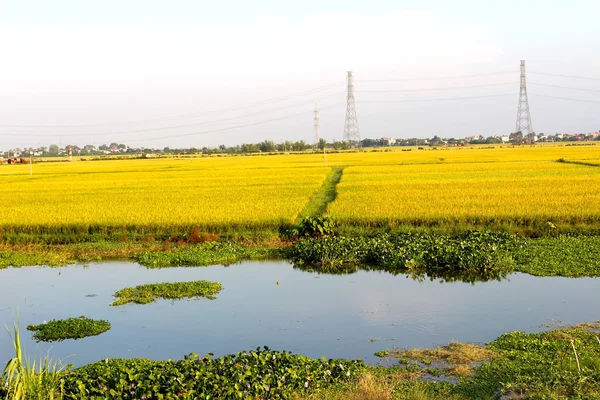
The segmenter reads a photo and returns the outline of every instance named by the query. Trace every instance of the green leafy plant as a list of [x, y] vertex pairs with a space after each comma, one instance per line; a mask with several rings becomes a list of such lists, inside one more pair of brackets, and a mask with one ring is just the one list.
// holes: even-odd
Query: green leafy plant
[[113, 296], [117, 299], [110, 305], [117, 306], [132, 303], [141, 304], [145, 304], [153, 302], [158, 298], [169, 299], [195, 298], [202, 297], [210, 299], [216, 299], [215, 295], [221, 291], [222, 287], [221, 283], [201, 280], [199, 281], [164, 283], [148, 284], [127, 288], [117, 291]]
[[111, 324], [107, 321], [103, 320], [96, 320], [90, 319], [84, 316], [77, 318], [70, 318], [62, 320], [54, 320], [38, 325], [31, 325], [27, 326], [27, 330], [34, 331], [33, 338], [38, 341], [50, 342], [55, 341], [61, 341], [67, 339], [78, 339], [90, 336], [97, 336], [107, 331], [111, 328]]
[[311, 359], [307, 357], [286, 352], [273, 351], [266, 347], [247, 352], [243, 352], [214, 359], [209, 355], [199, 359], [194, 353], [179, 361], [155, 361], [139, 359], [109, 359], [77, 369], [65, 376], [65, 398], [70, 399], [92, 398], [99, 399], [128, 398], [203, 399], [239, 399], [243, 398], [264, 399], [288, 399], [294, 393], [302, 393], [353, 379], [364, 367], [362, 361]]
[[178, 266], [201, 266], [219, 264], [229, 264], [243, 260], [265, 258], [269, 255], [269, 251], [258, 248], [248, 248], [236, 243], [228, 242], [208, 242], [200, 244], [175, 249], [171, 251], [144, 252], [133, 255], [133, 259], [139, 263], [149, 268], [158, 268]]
[[39, 361], [34, 358], [33, 361], [22, 351], [18, 321], [15, 321], [12, 334], [7, 328], [10, 337], [15, 351], [15, 357], [9, 360], [0, 378], [0, 395], [7, 400], [48, 399], [58, 399], [62, 398], [64, 387], [64, 375], [71, 367], [71, 365], [63, 366], [58, 362], [51, 360], [48, 355]]
[[518, 249], [516, 254], [517, 270], [523, 272], [539, 276], [565, 276], [570, 277], [593, 276], [600, 276], [600, 236], [587, 236], [572, 237], [563, 235], [555, 238], [541, 238], [528, 241], [528, 245]]
[[333, 237], [311, 238], [297, 241], [290, 251], [292, 260], [303, 269], [305, 266], [329, 272], [339, 269], [346, 272], [346, 266], [351, 265], [369, 269], [381, 269], [396, 273], [409, 273], [419, 276], [422, 272], [432, 276], [471, 281], [499, 278], [512, 271], [514, 264], [511, 253], [521, 242], [517, 237], [503, 232], [470, 231], [454, 237], [429, 234], [383, 234], [372, 237]]
[[[526, 398], [546, 399], [598, 398], [600, 385], [600, 344], [598, 340], [600, 324], [595, 323], [557, 329], [546, 332], [528, 334], [521, 332], [511, 332], [501, 336], [489, 344], [489, 348], [498, 354], [494, 359], [481, 365], [472, 379], [460, 381], [453, 392], [473, 397], [482, 398], [490, 398], [499, 393], [510, 395], [514, 394]], [[579, 370], [575, 353], [579, 355], [581, 371]]]
[[299, 225], [298, 232], [299, 237], [319, 237], [332, 235], [334, 232], [334, 225], [333, 221], [330, 217], [324, 216], [312, 216], [303, 218]]

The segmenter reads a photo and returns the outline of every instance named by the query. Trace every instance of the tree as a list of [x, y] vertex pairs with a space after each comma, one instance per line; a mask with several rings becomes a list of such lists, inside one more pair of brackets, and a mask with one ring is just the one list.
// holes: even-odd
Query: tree
[[502, 143], [502, 140], [498, 138], [490, 136], [490, 137], [487, 138], [486, 141], [487, 144], [497, 144]]
[[521, 131], [517, 131], [519, 132], [514, 132], [509, 135], [509, 140], [514, 143], [521, 143], [523, 140], [523, 135]]
[[318, 143], [318, 147], [320, 150], [324, 150], [326, 146], [327, 143], [325, 139], [321, 138], [320, 138]]
[[277, 150], [273, 141], [269, 141], [265, 140], [266, 141], [260, 142], [258, 146], [261, 152], [271, 152]]
[[292, 150], [297, 151], [301, 151], [305, 150], [310, 147], [303, 139], [292, 144]]
[[361, 141], [361, 146], [364, 147], [373, 147], [377, 146], [377, 141], [376, 139], [372, 139], [366, 138]]
[[59, 149], [58, 145], [54, 144], [51, 144], [49, 147], [49, 153], [52, 154], [58, 154], [59, 150]]

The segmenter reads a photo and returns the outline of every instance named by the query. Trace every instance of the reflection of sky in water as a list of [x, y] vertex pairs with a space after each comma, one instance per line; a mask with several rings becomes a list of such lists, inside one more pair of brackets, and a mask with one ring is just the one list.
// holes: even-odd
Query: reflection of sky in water
[[[402, 275], [394, 276], [385, 273], [361, 271], [351, 275], [321, 275], [295, 270], [286, 262], [247, 262], [240, 265], [149, 270], [132, 263], [93, 264], [86, 268], [75, 266], [58, 269], [44, 268], [0, 269], [0, 324], [10, 326], [17, 311], [21, 322], [23, 344], [27, 351], [42, 355], [49, 349], [56, 358], [72, 355], [67, 361], [78, 365], [110, 357], [145, 357], [158, 359], [179, 358], [192, 352], [202, 355], [212, 351], [217, 356], [266, 345], [274, 349], [295, 351], [313, 357], [363, 358], [369, 362], [376, 361], [373, 352], [394, 346], [411, 347], [433, 346], [451, 341], [486, 342], [510, 330], [536, 331], [543, 324], [556, 322], [573, 323], [599, 320], [595, 307], [600, 299], [600, 279], [538, 278], [521, 274], [511, 275], [508, 280], [473, 284], [465, 283], [416, 282]], [[153, 304], [109, 307], [114, 292], [124, 287], [147, 283], [198, 279], [221, 281], [225, 287], [216, 300], [174, 301], [161, 300]], [[113, 329], [97, 337], [47, 344], [31, 341], [31, 333], [24, 329], [27, 324], [82, 315], [110, 321]], [[0, 335], [0, 366], [13, 354], [8, 334]]]

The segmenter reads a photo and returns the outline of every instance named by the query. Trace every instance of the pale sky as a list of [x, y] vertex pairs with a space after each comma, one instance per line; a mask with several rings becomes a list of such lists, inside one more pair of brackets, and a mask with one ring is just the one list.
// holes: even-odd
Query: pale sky
[[[327, 141], [343, 139], [346, 70], [354, 71], [358, 119], [362, 137], [462, 137], [480, 134], [485, 136], [507, 134], [515, 129], [519, 84], [519, 60], [526, 60], [533, 129], [537, 132], [590, 132], [600, 130], [600, 0], [409, 1], [405, 0], [340, 1], [200, 0], [0, 0], [0, 150], [57, 143], [82, 145], [115, 142], [148, 147], [211, 146], [268, 140], [313, 140], [313, 103], [319, 102], [321, 134]], [[502, 74], [455, 79], [419, 80], [426, 78], [498, 73]], [[578, 79], [549, 74], [594, 78]]]

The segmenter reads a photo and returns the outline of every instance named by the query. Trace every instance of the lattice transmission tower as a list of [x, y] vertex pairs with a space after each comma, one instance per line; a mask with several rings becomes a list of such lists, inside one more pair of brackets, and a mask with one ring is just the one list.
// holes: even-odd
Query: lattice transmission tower
[[348, 71], [347, 80], [347, 102], [345, 122], [344, 133], [343, 140], [347, 142], [352, 146], [360, 146], [360, 134], [358, 121], [356, 111], [354, 92], [353, 78], [352, 71]]
[[516, 126], [516, 132], [521, 132], [524, 139], [528, 137], [531, 142], [533, 133], [527, 93], [526, 82], [525, 61], [521, 59], [520, 64], [520, 90]]
[[314, 138], [314, 149], [318, 149], [320, 137], [319, 136], [319, 113], [317, 103], [315, 103], [314, 118], [314, 127], [315, 131]]

